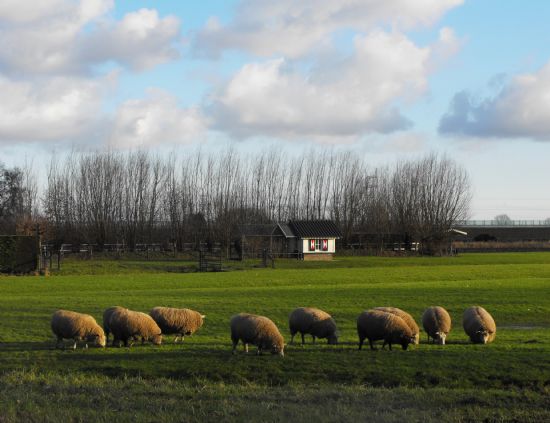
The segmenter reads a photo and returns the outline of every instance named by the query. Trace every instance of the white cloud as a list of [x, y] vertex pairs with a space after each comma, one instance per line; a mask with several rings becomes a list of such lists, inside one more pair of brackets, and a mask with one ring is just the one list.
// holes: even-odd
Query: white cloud
[[3, 4], [0, 8], [0, 37], [2, 41], [0, 48], [0, 71], [9, 75], [65, 74], [88, 73], [93, 65], [109, 61], [117, 62], [135, 69], [144, 69], [172, 59], [178, 55], [175, 45], [179, 39], [180, 24], [178, 19], [173, 16], [159, 18], [157, 11], [145, 9], [129, 13], [120, 21], [112, 21], [107, 14], [113, 7], [113, 0], [50, 0], [38, 3], [35, 9], [30, 10], [28, 2], [15, 2], [8, 0], [9, 7]]
[[382, 25], [390, 25], [396, 30], [404, 30], [432, 24], [448, 10], [463, 3], [463, 0], [338, 0], [303, 0], [298, 2], [293, 0], [244, 0], [240, 3], [235, 19], [226, 26], [222, 25], [216, 17], [212, 17], [197, 35], [196, 48], [198, 52], [216, 55], [226, 49], [243, 49], [262, 56], [282, 55], [289, 58], [295, 58], [308, 54], [315, 46], [329, 43], [333, 33], [339, 30], [350, 29], [366, 33]]
[[530, 138], [539, 140], [550, 141], [550, 61], [538, 72], [531, 74], [516, 75], [495, 97], [476, 100], [474, 96], [465, 91], [457, 93], [452, 100], [449, 110], [440, 120], [439, 132], [447, 134], [455, 134], [479, 137], [493, 137]]
[[354, 43], [354, 54], [346, 60], [316, 68], [306, 75], [287, 67], [284, 59], [278, 59], [244, 65], [213, 100], [213, 111], [219, 128], [241, 137], [256, 135], [278, 136], [288, 138], [314, 138], [325, 141], [355, 138], [367, 132], [389, 132], [407, 127], [411, 124], [396, 109], [396, 100], [412, 100], [427, 90], [427, 76], [431, 51], [429, 47], [423, 48], [418, 47], [402, 34], [375, 31], [365, 36], [356, 36]]
[[156, 10], [141, 9], [124, 16], [122, 20], [116, 24], [102, 25], [82, 43], [80, 56], [83, 61], [92, 63], [113, 60], [138, 70], [150, 68], [158, 64], [174, 59], [178, 57], [178, 51], [174, 43], [178, 39], [180, 28], [179, 20], [172, 15], [161, 19]]
[[432, 69], [436, 69], [447, 63], [450, 58], [456, 55], [461, 48], [464, 41], [458, 38], [452, 28], [448, 27], [442, 27], [439, 32], [439, 39], [432, 47], [432, 52], [431, 65]]
[[168, 93], [157, 89], [150, 89], [147, 98], [141, 99], [128, 100], [119, 107], [114, 118], [113, 129], [109, 141], [110, 145], [122, 148], [148, 146], [166, 144], [185, 144], [200, 140], [204, 135], [206, 128], [206, 120], [197, 108], [181, 108], [177, 103], [177, 99]]
[[103, 15], [113, 7], [113, 0], [90, 0], [79, 2], [64, 0], [42, 0], [34, 2], [15, 0], [3, 0], [0, 3], [0, 21], [7, 25], [13, 25], [55, 19], [67, 21], [67, 16], [71, 18], [77, 25], [94, 19], [99, 16]]
[[12, 81], [0, 75], [0, 90], [2, 97], [0, 104], [0, 143], [10, 143], [16, 141], [75, 141], [95, 130], [100, 118], [101, 105], [103, 93], [112, 82], [110, 77], [100, 80], [90, 80], [72, 77], [60, 77], [44, 79], [40, 79], [34, 82], [24, 81]]
[[[94, 140], [102, 143], [112, 130], [120, 135], [123, 131], [113, 121], [114, 117], [104, 111], [104, 100], [113, 92], [115, 76], [100, 72], [96, 66], [108, 62], [114, 62], [135, 70], [142, 70], [173, 59], [178, 55], [178, 43], [180, 39], [180, 21], [174, 16], [160, 17], [156, 10], [142, 9], [127, 14], [119, 20], [114, 20], [109, 14], [114, 6], [113, 0], [43, 0], [36, 2], [5, 0], [0, 3], [0, 89], [3, 98], [0, 104], [0, 143], [5, 145], [18, 142], [81, 142]], [[155, 113], [155, 109], [145, 99], [134, 104], [125, 102], [116, 119], [123, 118], [140, 105], [150, 107], [149, 113]], [[138, 133], [142, 142], [153, 131], [151, 121], [146, 119], [147, 128]], [[192, 127], [192, 113], [188, 112], [187, 129]], [[164, 110], [169, 117], [177, 111]]]

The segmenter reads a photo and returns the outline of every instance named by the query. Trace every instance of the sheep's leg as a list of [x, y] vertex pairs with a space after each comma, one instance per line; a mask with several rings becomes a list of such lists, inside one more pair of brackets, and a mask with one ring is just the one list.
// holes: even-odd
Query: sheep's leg
[[77, 338], [74, 339], [73, 350], [76, 350], [77, 346]]
[[181, 336], [181, 341], [183, 344], [184, 340], [185, 337], [183, 333]]
[[358, 349], [361, 350], [364, 342], [364, 338], [360, 338], [359, 341], [359, 345]]
[[247, 353], [249, 352], [248, 343], [244, 343], [244, 352]]
[[291, 336], [290, 345], [294, 344], [293, 343], [294, 337], [296, 333], [291, 333]]
[[173, 344], [176, 344], [178, 339], [180, 336], [181, 335], [177, 334], [173, 342], [175, 343]]
[[369, 343], [371, 350], [376, 350], [376, 348], [375, 348], [373, 340], [369, 338]]
[[62, 344], [63, 344], [62, 341], [64, 340], [61, 338], [57, 337], [57, 342], [56, 340], [55, 348], [58, 349], [59, 347], [60, 342]]
[[382, 349], [385, 349], [385, 346], [388, 344], [386, 340], [383, 341]]
[[312, 336], [312, 343], [315, 344], [316, 340], [316, 338], [313, 334]]
[[262, 350], [260, 346], [258, 346], [257, 353], [258, 356], [262, 355]]
[[237, 340], [233, 339], [232, 340], [233, 346], [232, 353], [233, 355], [236, 354], [236, 351], [238, 343], [238, 338]]
[[304, 333], [301, 333], [302, 347], [305, 343], [305, 340]]

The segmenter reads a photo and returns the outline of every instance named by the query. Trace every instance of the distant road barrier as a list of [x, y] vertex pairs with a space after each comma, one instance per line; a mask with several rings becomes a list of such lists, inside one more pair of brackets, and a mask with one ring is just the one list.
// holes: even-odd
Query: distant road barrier
[[550, 227], [550, 220], [511, 220], [507, 221], [489, 220], [463, 220], [461, 221], [457, 221], [455, 226], [458, 227]]

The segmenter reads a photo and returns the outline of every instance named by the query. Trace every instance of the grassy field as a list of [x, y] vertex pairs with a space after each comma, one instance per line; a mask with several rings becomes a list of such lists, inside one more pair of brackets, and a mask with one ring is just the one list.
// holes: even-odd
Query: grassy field
[[[0, 277], [0, 422], [23, 421], [235, 421], [363, 421], [370, 419], [377, 421], [550, 421], [550, 253], [524, 253], [520, 254], [472, 254], [449, 258], [401, 258], [343, 257], [329, 263], [277, 261], [277, 269], [250, 268], [219, 273], [177, 273], [178, 263], [146, 261], [65, 261], [62, 271], [49, 277]], [[146, 311], [157, 305], [194, 308], [207, 315], [205, 326], [182, 345], [172, 345], [170, 336], [162, 346], [56, 351], [49, 326], [50, 316], [59, 307], [93, 314], [99, 322], [103, 310], [113, 304]], [[317, 345], [287, 346], [285, 357], [232, 354], [228, 326], [230, 316], [242, 311], [267, 315], [275, 321], [288, 341], [287, 317], [293, 307], [311, 305], [330, 311], [341, 329], [341, 344], [331, 347], [323, 341]], [[357, 350], [356, 317], [364, 309], [384, 305], [398, 306], [410, 312], [419, 321], [425, 307], [442, 304], [451, 314], [454, 325], [446, 346], [426, 344], [423, 332], [420, 345], [407, 351]], [[461, 313], [467, 306], [482, 305], [494, 316], [498, 328], [496, 341], [489, 345], [471, 345], [461, 327]]]

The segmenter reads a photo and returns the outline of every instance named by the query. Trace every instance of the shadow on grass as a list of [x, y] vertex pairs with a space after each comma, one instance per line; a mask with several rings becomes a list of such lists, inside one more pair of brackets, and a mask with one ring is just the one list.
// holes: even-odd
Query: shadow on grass
[[55, 350], [55, 341], [50, 340], [48, 341], [44, 341], [38, 342], [34, 341], [26, 342], [6, 342], [0, 343], [0, 350], [4, 351], [17, 352], [34, 351]]

